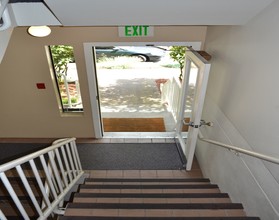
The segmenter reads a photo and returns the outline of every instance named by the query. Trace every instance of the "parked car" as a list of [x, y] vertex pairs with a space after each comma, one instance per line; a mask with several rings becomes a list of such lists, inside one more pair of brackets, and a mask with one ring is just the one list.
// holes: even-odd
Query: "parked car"
[[157, 62], [161, 60], [161, 58], [165, 55], [165, 51], [161, 49], [155, 47], [147, 46], [107, 46], [109, 47], [104, 46], [102, 47], [95, 47], [95, 48], [97, 59], [103, 56], [109, 57], [130, 56], [137, 57], [143, 62]]

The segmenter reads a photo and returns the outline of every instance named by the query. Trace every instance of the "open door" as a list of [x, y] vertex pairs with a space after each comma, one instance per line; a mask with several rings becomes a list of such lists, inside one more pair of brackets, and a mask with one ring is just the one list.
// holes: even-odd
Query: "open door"
[[[178, 116], [176, 131], [176, 135], [178, 139], [182, 149], [187, 159], [186, 170], [191, 170], [194, 155], [198, 136], [198, 133], [201, 121], [201, 118], [206, 91], [208, 79], [210, 68], [210, 64], [199, 54], [195, 51], [190, 48], [187, 48], [185, 56], [185, 64], [184, 75], [182, 81], [182, 92], [180, 98], [180, 110]], [[188, 134], [186, 143], [182, 136], [182, 130], [183, 124], [188, 124]], [[190, 117], [190, 122], [186, 123], [184, 119]]]

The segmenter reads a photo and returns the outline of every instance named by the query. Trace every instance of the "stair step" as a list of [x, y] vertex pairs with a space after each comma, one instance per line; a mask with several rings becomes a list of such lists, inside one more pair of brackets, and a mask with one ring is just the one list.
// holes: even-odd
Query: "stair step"
[[[12, 216], [16, 217], [17, 216], [21, 216], [20, 212], [18, 210], [13, 202], [14, 201], [1, 200], [0, 204], [0, 208], [5, 215], [13, 217]], [[37, 214], [37, 213], [30, 200], [21, 200], [23, 206], [29, 217], [36, 216]], [[6, 218], [9, 219], [11, 218]]]
[[[27, 195], [26, 190], [25, 190], [22, 182], [20, 178], [18, 177], [10, 177], [8, 178], [13, 188], [18, 196], [25, 196]], [[28, 183], [29, 183], [32, 190], [35, 196], [41, 196], [41, 192], [38, 186], [36, 179], [32, 177], [27, 177]], [[1, 181], [0, 182], [0, 196], [9, 196], [9, 194]], [[43, 178], [42, 181], [44, 181]]]
[[[7, 200], [12, 201], [12, 200], [11, 196], [7, 195], [4, 196], [0, 195], [0, 201], [2, 201]], [[16, 196], [20, 199], [18, 200], [30, 200], [30, 197], [29, 196], [21, 195]], [[34, 197], [38, 200], [36, 201], [40, 201], [42, 198], [43, 197], [37, 196]]]
[[151, 203], [147, 204], [143, 203], [132, 203], [134, 204], [128, 203], [69, 203], [67, 208], [80, 209], [212, 209], [243, 209], [243, 208], [242, 204], [236, 203], [183, 203], [185, 204], [177, 203], [171, 203], [163, 204]]
[[147, 219], [152, 220], [180, 220], [184, 219], [201, 220], [259, 220], [259, 218], [251, 217], [247, 217], [242, 205], [238, 203], [232, 203], [227, 193], [221, 193], [216, 184], [211, 184], [209, 179], [203, 178], [172, 178], [168, 177], [152, 178], [119, 178], [117, 176], [110, 178], [90, 178], [86, 179], [84, 184], [80, 185], [79, 192], [74, 194], [73, 202], [68, 204], [64, 217], [58, 218], [64, 220], [73, 219], [88, 220], [92, 219], [97, 220], [143, 220]]
[[215, 210], [209, 209], [70, 209], [72, 208], [66, 210], [65, 216], [87, 216], [102, 217], [100, 216], [107, 217], [116, 217], [114, 216], [121, 217], [246, 217], [245, 212], [241, 209], [219, 209]]
[[230, 198], [180, 198], [81, 198], [75, 197], [73, 201], [75, 203], [109, 203], [113, 202], [118, 203], [231, 203], [231, 202]]
[[156, 193], [75, 193], [75, 197], [78, 198], [88, 198], [92, 197], [93, 198], [229, 198], [228, 194], [226, 193], [202, 193], [204, 194], [198, 193], [170, 193], [166, 194]]
[[220, 193], [220, 192], [219, 188], [205, 189], [98, 189], [82, 188], [82, 186], [79, 190], [80, 193], [124, 193], [122, 194], [129, 193], [162, 193], [166, 194], [171, 193], [212, 193]]
[[170, 182], [184, 182], [182, 183], [191, 182], [210, 182], [210, 180], [206, 178], [171, 178], [173, 179], [165, 178], [139, 178], [141, 179], [135, 178], [89, 178], [85, 179], [85, 182], [124, 182], [136, 182], [140, 183], [145, 182], [165, 182], [163, 183]]
[[59, 220], [260, 220], [260, 218], [256, 217], [100, 217], [82, 216], [62, 216], [64, 217], [59, 217]]
[[188, 184], [182, 185], [176, 184], [148, 185], [138, 185], [134, 184], [130, 185], [100, 185], [102, 184], [86, 185], [86, 184], [80, 186], [80, 189], [214, 189], [218, 188], [218, 186], [214, 184]]
[[[7, 220], [24, 220], [23, 217], [15, 216], [6, 216]], [[29, 220], [37, 220], [39, 216], [28, 216], [29, 218]]]
[[126, 202], [133, 203], [214, 203], [212, 202], [219, 203], [230, 203], [231, 201], [228, 194], [222, 193], [204, 193], [206, 194], [198, 193], [171, 193], [167, 194], [159, 193], [75, 193], [73, 203], [88, 203], [92, 202], [103, 203], [109, 203], [113, 202], [122, 203], [128, 203]]

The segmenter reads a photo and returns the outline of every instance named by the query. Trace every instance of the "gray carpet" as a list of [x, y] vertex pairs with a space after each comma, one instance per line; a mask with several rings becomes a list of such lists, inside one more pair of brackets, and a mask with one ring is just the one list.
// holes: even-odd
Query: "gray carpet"
[[21, 157], [37, 151], [42, 149], [51, 145], [51, 143], [0, 143], [0, 164], [2, 164]]
[[164, 144], [160, 143], [149, 143], [139, 144], [135, 143], [131, 144], [127, 143], [122, 144], [118, 143], [114, 144], [95, 144], [77, 144], [78, 150], [82, 165], [83, 169], [89, 169], [104, 170], [108, 169], [121, 170], [156, 170], [182, 169], [182, 163], [179, 156], [175, 143], [168, 143]]
[[[77, 145], [83, 169], [88, 169], [105, 170], [109, 169], [120, 170], [136, 170], [140, 169], [145, 170], [151, 170], [156, 169], [160, 170], [179, 169], [183, 166], [176, 147], [175, 143], [153, 143], [135, 144], [124, 143], [96, 144], [98, 143], [90, 144], [83, 144], [79, 143]], [[52, 144], [28, 143], [0, 143], [0, 164], [4, 163], [28, 154], [37, 151]]]

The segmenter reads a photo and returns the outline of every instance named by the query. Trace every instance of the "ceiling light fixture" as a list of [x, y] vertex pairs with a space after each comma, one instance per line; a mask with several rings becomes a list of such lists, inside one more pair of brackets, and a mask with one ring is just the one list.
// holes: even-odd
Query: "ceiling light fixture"
[[28, 29], [28, 33], [33, 36], [36, 37], [44, 37], [48, 36], [51, 32], [51, 29], [47, 26], [30, 26]]

